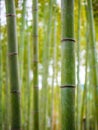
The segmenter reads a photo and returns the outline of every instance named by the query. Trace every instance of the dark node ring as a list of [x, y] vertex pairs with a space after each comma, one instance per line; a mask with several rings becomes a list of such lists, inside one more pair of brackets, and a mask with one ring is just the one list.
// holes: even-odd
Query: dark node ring
[[39, 111], [33, 111], [33, 113], [39, 113]]
[[76, 42], [75, 39], [71, 38], [64, 38], [60, 41], [62, 42], [65, 41], [69, 41]]
[[34, 63], [38, 63], [40, 61], [36, 60], [33, 60]]
[[36, 9], [33, 9], [33, 11], [38, 11], [38, 8], [34, 8]]
[[14, 17], [17, 15], [13, 14], [6, 14], [6, 18], [7, 17], [15, 16]]
[[32, 87], [35, 89], [36, 89], [40, 88], [37, 86]]
[[16, 90], [11, 90], [11, 93], [16, 94], [20, 94], [20, 92]]
[[10, 52], [12, 53], [8, 53], [8, 56], [18, 55], [18, 53], [16, 52]]
[[60, 88], [75, 88], [77, 86], [73, 85], [61, 85]]
[[33, 37], [38, 37], [38, 35], [33, 35]]

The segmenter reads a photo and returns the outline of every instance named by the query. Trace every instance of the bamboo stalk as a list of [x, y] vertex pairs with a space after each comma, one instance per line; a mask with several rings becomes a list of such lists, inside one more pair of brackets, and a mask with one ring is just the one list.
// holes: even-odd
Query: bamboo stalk
[[[30, 130], [30, 109], [31, 105], [30, 100], [31, 102], [30, 98], [31, 100], [30, 96], [31, 98], [30, 85], [30, 43], [28, 43], [27, 48], [27, 55], [28, 59], [27, 68], [27, 96], [28, 94], [27, 99], [27, 107], [28, 105], [27, 110], [27, 130]], [[28, 40], [30, 37], [28, 33], [28, 35]]]
[[[49, 60], [50, 45], [51, 35], [51, 29], [52, 15], [52, 6], [53, 0], [49, 0], [48, 16], [48, 22], [46, 28], [46, 30], [44, 30], [44, 33], [47, 33], [43, 36], [45, 36], [44, 39], [45, 37], [43, 52], [43, 59], [42, 63], [43, 67], [42, 80], [42, 104], [43, 102], [42, 106], [43, 104], [42, 109], [42, 116], [43, 114], [42, 120], [42, 124], [41, 122], [42, 127], [41, 129], [45, 130], [47, 126], [47, 106], [48, 102], [47, 95], [48, 95], [47, 91], [48, 83], [47, 84], [48, 74]], [[46, 24], [46, 19], [44, 19], [44, 24]]]
[[80, 42], [81, 38], [80, 40], [80, 35], [81, 31], [80, 33], [81, 19], [81, 0], [78, 0], [78, 26], [77, 39], [78, 44], [77, 45], [77, 125], [76, 129], [79, 130], [80, 130], [80, 93], [81, 95], [80, 90], [80, 76], [79, 78], [80, 74]]
[[[86, 61], [85, 61], [85, 84], [84, 84], [83, 97], [82, 97], [81, 113], [80, 112], [81, 116], [80, 117], [81, 117], [81, 120], [80, 120], [81, 121], [80, 123], [80, 130], [82, 130], [82, 121], [83, 121], [83, 118], [84, 118], [83, 115], [84, 114], [84, 110], [86, 111], [85, 113], [85, 120], [87, 120], [87, 86], [88, 86], [87, 81], [88, 81], [88, 72], [87, 69], [88, 69], [88, 50], [89, 50], [88, 43], [89, 43], [89, 37], [88, 36], [89, 36], [88, 25], [87, 25], [87, 29], [86, 29], [86, 36], [87, 38], [86, 38], [86, 59], [85, 59]], [[87, 128], [87, 124], [86, 124], [86, 128]], [[86, 107], [86, 108], [85, 108]], [[85, 109], [86, 109], [86, 110]], [[86, 121], [87, 122], [87, 121]]]
[[34, 100], [33, 105], [33, 115], [34, 113], [33, 117], [34, 115], [33, 121], [34, 119], [34, 130], [37, 129], [35, 130], [39, 130], [39, 89], [38, 84], [39, 86], [38, 81], [38, 0], [33, 0], [33, 11], [32, 9], [33, 13], [33, 55], [34, 53], [33, 57], [34, 61], [33, 59], [33, 78], [34, 76], [33, 81], [33, 92], [34, 90], [33, 95], [33, 102]]
[[[0, 129], [2, 130], [2, 48], [1, 35], [1, 12], [0, 14]], [[0, 11], [1, 9], [1, 1], [0, 3]]]
[[23, 0], [23, 1], [22, 5], [23, 3], [22, 8], [22, 14], [21, 18], [22, 16], [21, 22], [20, 35], [19, 49], [19, 57], [20, 71], [20, 77], [21, 79], [20, 82], [21, 80], [20, 84], [22, 88], [23, 73], [23, 68], [24, 54], [24, 45], [25, 31], [24, 30], [25, 26], [25, 22], [26, 8], [26, 1], [28, 0]]
[[6, 77], [5, 86], [5, 114], [6, 112], [5, 117], [5, 124], [4, 128], [5, 130], [9, 130], [9, 125], [10, 127], [9, 120], [9, 110], [10, 106], [9, 102], [10, 104], [9, 99], [10, 99], [9, 96], [9, 86], [8, 73], [8, 60], [7, 53], [8, 55], [7, 47], [5, 47], [6, 57], [5, 61], [6, 59], [5, 63], [5, 74], [6, 72], [5, 79]]
[[[56, 9], [55, 9], [53, 23], [53, 28], [54, 26], [53, 31], [53, 35], [54, 33], [53, 40], [53, 45], [54, 43], [53, 48], [53, 63], [52, 67], [53, 65], [53, 70], [52, 83], [52, 89], [51, 102], [52, 100], [51, 107], [51, 130], [53, 130], [53, 124], [54, 120], [52, 119], [54, 119], [53, 114], [54, 116], [54, 83], [55, 79], [56, 67], [56, 38], [57, 32], [56, 27], [57, 29], [56, 25], [57, 27], [56, 22], [56, 17], [57, 13], [56, 15]], [[56, 5], [56, 0], [54, 1], [54, 5]], [[56, 7], [55, 6], [55, 8], [56, 8]]]
[[74, 39], [74, 1], [72, 0], [61, 0], [61, 4], [62, 22], [62, 46], [61, 44], [62, 50], [62, 57], [61, 64], [62, 62], [61, 71], [61, 130], [75, 130], [75, 112], [75, 59], [74, 44], [75, 40]]
[[87, 0], [87, 8], [88, 20], [90, 32], [90, 45], [92, 56], [92, 63], [91, 63], [93, 67], [93, 72], [92, 73], [93, 77], [92, 75], [93, 80], [94, 90], [94, 94], [95, 98], [94, 96], [95, 102], [95, 110], [96, 108], [95, 112], [96, 122], [95, 120], [96, 130], [98, 129], [98, 115], [97, 106], [98, 102], [97, 99], [98, 95], [97, 88], [98, 83], [97, 76], [97, 69], [96, 54], [96, 46], [95, 35], [94, 20], [93, 15], [92, 0]]
[[7, 27], [8, 43], [8, 50], [9, 62], [9, 66], [10, 82], [10, 86], [11, 102], [11, 109], [12, 113], [11, 114], [11, 130], [15, 130], [15, 129], [19, 130], [21, 129], [20, 112], [20, 98], [19, 83], [18, 66], [18, 59], [17, 55], [18, 53], [17, 44], [18, 46], [17, 42], [17, 38], [16, 25], [16, 20], [15, 15], [16, 17], [15, 8], [15, 2], [12, 0], [5, 0], [6, 8], [7, 23]]

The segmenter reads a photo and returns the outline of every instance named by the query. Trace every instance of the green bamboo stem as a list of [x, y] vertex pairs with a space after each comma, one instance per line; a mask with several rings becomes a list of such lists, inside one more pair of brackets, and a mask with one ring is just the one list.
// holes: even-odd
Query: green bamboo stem
[[[27, 37], [28, 37], [26, 41], [26, 47], [25, 45], [26, 51], [25, 55], [26, 53], [26, 74], [27, 72], [26, 79], [26, 91], [25, 95], [27, 95], [25, 103], [27, 107], [26, 108], [26, 118], [25, 116], [26, 120], [26, 130], [30, 130], [30, 115], [31, 101], [31, 94], [30, 87], [31, 89], [30, 85], [31, 87], [30, 82], [30, 67], [31, 69], [30, 63], [31, 65], [30, 60], [31, 62], [30, 53], [31, 53], [30, 46], [30, 35], [29, 31], [31, 30], [29, 30], [28, 19], [26, 22], [27, 29], [26, 33], [27, 31]], [[28, 15], [27, 16], [28, 18]]]
[[[30, 99], [31, 95], [30, 90], [30, 41], [27, 46], [27, 55], [28, 59], [27, 68], [27, 96], [28, 94], [27, 98], [28, 96], [27, 101], [27, 107], [28, 105], [27, 110], [27, 130], [30, 130], [30, 105], [31, 107]], [[30, 38], [29, 34], [28, 33], [28, 38]]]
[[8, 55], [7, 49], [7, 47], [5, 51], [6, 53], [7, 51], [6, 56], [6, 62], [5, 60], [6, 64], [5, 62], [6, 66], [5, 67], [6, 71], [5, 69], [6, 76], [5, 89], [5, 114], [6, 112], [5, 119], [5, 127], [4, 125], [5, 130], [9, 130], [9, 105], [10, 107], [9, 102], [9, 87], [8, 74], [8, 58], [7, 53]]
[[26, 109], [27, 107], [26, 102], [27, 96], [24, 96], [28, 94], [26, 92], [27, 88], [26, 90], [27, 84], [26, 86], [27, 80], [27, 74], [26, 76], [27, 72], [27, 58], [28, 58], [26, 54], [26, 50], [27, 48], [26, 43], [25, 41], [24, 48], [24, 52], [25, 56], [24, 54], [25, 59], [24, 57], [23, 70], [24, 70], [23, 73], [23, 80], [22, 84], [24, 87], [23, 86], [21, 92], [22, 90], [22, 100], [21, 98], [22, 102], [22, 109], [21, 107], [22, 113], [22, 128], [25, 130], [26, 128], [26, 123], [27, 125], [26, 121], [26, 117], [27, 113]]
[[[0, 14], [0, 129], [2, 130], [2, 48], [1, 35], [1, 12]], [[0, 11], [1, 9], [1, 1], [0, 3]]]
[[[54, 33], [53, 40], [53, 70], [52, 83], [52, 90], [51, 101], [52, 99], [51, 108], [51, 130], [53, 130], [53, 123], [54, 121], [53, 122], [54, 116], [53, 118], [54, 112], [54, 82], [56, 74], [56, 41], [57, 43], [56, 39], [57, 31], [57, 26], [56, 28], [57, 24], [56, 26], [56, 20], [57, 14], [56, 13], [56, 9], [54, 10], [55, 12], [54, 13], [53, 26], [53, 35]], [[55, 9], [56, 7], [56, 0], [54, 1]]]
[[[90, 93], [91, 81], [90, 83], [91, 77], [90, 78], [91, 73], [91, 69], [89, 73], [88, 72], [88, 76], [89, 80], [88, 78], [89, 82], [89, 85], [88, 83], [87, 88], [86, 101], [86, 130], [89, 130], [90, 126], [89, 118], [91, 117], [89, 117], [91, 109], [90, 106], [90, 101], [89, 97]], [[88, 59], [88, 65], [90, 68], [90, 61]], [[88, 51], [88, 56], [89, 58], [90, 54]], [[89, 50], [89, 49], [88, 48], [88, 50]]]
[[80, 33], [81, 19], [81, 0], [78, 0], [78, 26], [77, 39], [77, 43], [78, 41], [77, 46], [77, 124], [76, 129], [79, 130], [80, 130], [80, 93], [81, 95], [80, 90]]
[[22, 10], [22, 14], [21, 18], [22, 16], [21, 21], [20, 35], [19, 49], [19, 57], [20, 71], [20, 75], [21, 81], [20, 84], [22, 88], [23, 73], [23, 68], [24, 54], [24, 43], [25, 31], [24, 30], [25, 26], [25, 22], [26, 8], [26, 1], [28, 0], [23, 0], [23, 1], [22, 5], [23, 3]]
[[33, 92], [34, 90], [33, 95], [33, 110], [34, 116], [33, 121], [34, 119], [33, 123], [34, 121], [33, 127], [34, 125], [34, 130], [37, 129], [35, 130], [39, 130], [39, 94], [38, 79], [38, 0], [33, 0], [33, 11], [32, 9], [33, 13], [33, 55], [34, 53], [33, 57], [34, 61], [33, 59]]
[[[3, 56], [2, 59], [2, 93], [3, 91], [2, 96], [2, 119], [3, 117], [2, 121], [2, 125], [3, 127], [1, 128], [5, 130], [6, 128], [6, 80], [4, 80], [4, 77], [6, 79], [6, 58], [4, 58], [3, 57], [6, 57], [7, 54], [4, 52], [7, 52], [6, 47], [6, 45], [3, 45], [2, 48], [2, 56]], [[5, 73], [5, 74], [4, 75], [4, 73]]]
[[87, 0], [87, 8], [88, 18], [90, 33], [90, 48], [92, 49], [91, 53], [92, 51], [92, 62], [93, 70], [92, 74], [94, 89], [94, 91], [95, 95], [94, 93], [95, 97], [95, 108], [96, 108], [95, 112], [96, 122], [95, 120], [96, 126], [96, 130], [98, 129], [98, 116], [97, 103], [98, 105], [97, 96], [98, 98], [97, 93], [98, 93], [97, 90], [98, 81], [97, 78], [97, 68], [96, 55], [96, 51], [95, 47], [96, 47], [95, 35], [94, 20], [93, 15], [92, 0]]
[[[86, 34], [87, 40], [86, 38], [86, 56], [85, 69], [85, 82], [84, 87], [82, 100], [81, 111], [81, 117], [80, 115], [81, 120], [79, 121], [81, 121], [80, 126], [80, 130], [82, 130], [82, 123], [84, 116], [83, 118], [84, 110], [85, 109], [86, 109], [86, 112], [85, 113], [87, 113], [87, 87], [88, 75], [88, 70], [87, 72], [88, 66], [88, 48], [89, 50], [88, 44], [89, 40], [88, 39], [89, 39], [88, 35], [89, 37], [88, 26], [89, 25], [85, 25], [87, 26]], [[86, 116], [85, 119], [87, 119]], [[86, 115], [88, 114], [84, 114]], [[86, 107], [86, 108], [85, 108], [85, 107]]]
[[[26, 8], [26, 0], [23, 0], [22, 7], [21, 21], [20, 34], [19, 50], [19, 59], [20, 73], [20, 81], [21, 91], [24, 91], [25, 91], [25, 90], [24, 86], [22, 89], [22, 85], [23, 87], [25, 83], [23, 81], [23, 77], [25, 77], [25, 73], [23, 76], [24, 70], [23, 72], [24, 68], [24, 47], [25, 49], [24, 45], [25, 33], [24, 28], [25, 30], [25, 22]], [[25, 128], [25, 111], [24, 113], [25, 109], [25, 106], [24, 108], [25, 104], [25, 95], [24, 94], [26, 93], [23, 92], [22, 95], [22, 101], [21, 99], [22, 105], [21, 111], [22, 115], [21, 113], [22, 119], [22, 123], [24, 126]]]
[[[49, 0], [49, 6], [48, 13], [49, 11], [48, 17], [48, 21], [46, 31], [44, 30], [46, 33], [44, 36], [46, 37], [44, 37], [45, 39], [43, 51], [43, 64], [42, 62], [43, 66], [42, 83], [42, 104], [43, 102], [42, 106], [43, 104], [42, 111], [42, 116], [43, 114], [42, 120], [42, 124], [41, 122], [42, 128], [41, 129], [45, 130], [47, 126], [46, 127], [47, 122], [46, 118], [47, 120], [47, 109], [46, 111], [47, 107], [47, 100], [48, 102], [47, 97], [48, 93], [47, 95], [47, 91], [48, 83], [47, 85], [48, 74], [49, 60], [49, 50], [50, 46], [51, 32], [51, 28], [52, 14], [52, 4], [53, 0]], [[46, 24], [46, 19], [44, 19], [44, 24]]]
[[61, 130], [75, 130], [75, 112], [75, 60], [74, 43], [74, 1], [72, 0], [61, 0], [61, 4], [62, 22], [62, 53], [62, 57], [61, 64], [62, 62], [61, 71]]
[[18, 59], [17, 55], [18, 51], [17, 46], [18, 45], [17, 42], [17, 36], [16, 27], [15, 8], [15, 4], [13, 0], [5, 0], [6, 8], [7, 23], [7, 27], [8, 43], [8, 50], [9, 62], [9, 66], [10, 82], [10, 86], [11, 102], [11, 113], [12, 111], [11, 116], [11, 130], [15, 130], [15, 129], [19, 130], [21, 129], [20, 112], [20, 102], [19, 87], [19, 82], [18, 67]]

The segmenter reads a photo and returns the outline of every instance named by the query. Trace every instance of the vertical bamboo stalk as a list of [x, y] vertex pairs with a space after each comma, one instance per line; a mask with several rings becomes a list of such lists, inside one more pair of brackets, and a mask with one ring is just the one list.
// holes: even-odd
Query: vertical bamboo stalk
[[5, 74], [6, 72], [5, 77], [6, 78], [5, 85], [5, 124], [4, 128], [5, 130], [9, 130], [9, 105], [10, 107], [9, 102], [10, 104], [9, 99], [9, 87], [8, 74], [8, 60], [7, 53], [8, 55], [7, 47], [5, 47], [6, 57], [5, 61], [6, 59], [5, 64]]
[[96, 130], [98, 129], [98, 109], [97, 111], [98, 107], [97, 109], [98, 103], [97, 99], [98, 95], [97, 86], [98, 85], [97, 74], [97, 68], [96, 55], [96, 51], [95, 47], [96, 47], [95, 35], [94, 20], [93, 15], [92, 0], [87, 0], [87, 6], [88, 20], [90, 32], [90, 45], [92, 56], [92, 62], [93, 72], [92, 73], [93, 77], [92, 75], [93, 80], [94, 90], [94, 94], [95, 98], [94, 96], [95, 100], [95, 110], [96, 108], [95, 112], [96, 122], [95, 120]]
[[25, 30], [24, 32], [25, 25], [25, 21], [26, 7], [26, 0], [23, 0], [23, 1], [22, 5], [23, 3], [22, 11], [22, 16], [21, 23], [20, 34], [20, 38], [19, 51], [19, 56], [20, 60], [19, 58], [20, 62], [19, 60], [20, 66], [20, 73], [21, 83], [20, 81], [21, 84], [19, 85], [22, 85], [23, 75], [23, 63], [24, 59], [23, 61], [24, 57], [23, 59], [24, 55], [24, 42]]
[[38, 79], [38, 0], [33, 0], [33, 53], [34, 51], [33, 55], [34, 53], [33, 58], [34, 58], [33, 63], [33, 78], [34, 76], [33, 81], [33, 85], [34, 89], [33, 89], [34, 91], [33, 96], [34, 94], [33, 99], [34, 103], [33, 104], [33, 108], [34, 116], [33, 114], [34, 119], [33, 117], [34, 121], [34, 130], [37, 129], [35, 130], [39, 130], [39, 94]]
[[22, 8], [21, 19], [20, 23], [21, 21], [20, 32], [19, 47], [19, 60], [20, 74], [20, 86], [22, 93], [23, 91], [21, 98], [22, 96], [21, 103], [22, 103], [21, 112], [22, 121], [21, 121], [23, 126], [24, 124], [25, 126], [25, 111], [24, 113], [25, 109], [25, 106], [24, 108], [25, 104], [25, 94], [24, 96], [25, 92], [24, 94], [25, 89], [26, 88], [21, 86], [26, 86], [24, 84], [26, 83], [23, 82], [23, 78], [26, 76], [22, 74], [24, 73], [23, 69], [24, 71], [24, 65], [25, 67], [24, 62], [24, 50], [25, 46], [24, 48], [25, 34], [25, 23], [26, 9], [26, 4], [27, 0], [23, 0], [22, 3]]
[[[0, 12], [0, 129], [2, 130], [2, 49], [1, 36], [1, 10]], [[1, 9], [1, 0], [0, 2], [0, 11]]]
[[19, 130], [21, 129], [20, 126], [21, 123], [20, 118], [20, 97], [19, 93], [20, 95], [19, 88], [19, 82], [18, 67], [18, 60], [17, 53], [18, 55], [17, 43], [17, 39], [16, 24], [16, 20], [15, 15], [16, 17], [15, 10], [15, 2], [12, 0], [5, 0], [6, 8], [7, 23], [7, 27], [8, 41], [8, 49], [9, 63], [9, 67], [10, 81], [10, 85], [11, 101], [11, 112], [12, 110], [11, 117], [11, 130], [15, 130], [15, 129]]
[[80, 33], [81, 19], [81, 0], [78, 0], [78, 26], [77, 39], [78, 44], [77, 45], [77, 124], [76, 129], [79, 130], [80, 130], [80, 76], [79, 78], [80, 72]]
[[[47, 97], [48, 93], [47, 92], [48, 82], [47, 84], [48, 74], [49, 60], [49, 53], [50, 47], [51, 33], [51, 28], [52, 14], [52, 4], [53, 0], [49, 0], [48, 16], [48, 21], [46, 29], [46, 34], [44, 35], [45, 37], [44, 36], [45, 39], [43, 51], [43, 64], [42, 62], [43, 66], [42, 83], [42, 104], [43, 102], [42, 106], [43, 104], [42, 113], [43, 117], [42, 118], [42, 128], [41, 129], [45, 130], [47, 126], [46, 123], [47, 125], [47, 101], [48, 103]], [[45, 21], [46, 21], [44, 18], [44, 24], [46, 24]]]
[[[53, 23], [53, 35], [54, 33], [53, 38], [53, 45], [54, 43], [53, 48], [53, 70], [52, 83], [52, 89], [51, 102], [52, 100], [51, 107], [51, 130], [53, 130], [53, 124], [54, 120], [52, 119], [54, 119], [53, 114], [54, 116], [54, 83], [55, 79], [56, 67], [56, 33], [57, 35], [56, 30], [56, 25], [57, 27], [56, 22], [56, 9], [55, 9]], [[56, 5], [56, 0], [54, 1], [54, 5]], [[56, 8], [56, 7], [55, 6], [55, 8]]]
[[[83, 119], [84, 117], [83, 118], [84, 110], [85, 108], [85, 119], [87, 123], [87, 89], [88, 83], [87, 85], [88, 79], [88, 70], [87, 72], [88, 68], [88, 56], [89, 52], [88, 54], [89, 46], [88, 48], [89, 36], [88, 38], [89, 34], [88, 25], [85, 26], [87, 26], [86, 31], [86, 55], [85, 68], [85, 82], [84, 87], [82, 101], [81, 107], [81, 111], [80, 115], [81, 113], [80, 118], [81, 118], [80, 122], [81, 120], [80, 125], [80, 130], [82, 130], [82, 125]], [[87, 127], [87, 124], [86, 125]]]
[[[31, 107], [30, 98], [31, 100], [30, 96], [31, 98], [30, 85], [30, 43], [28, 43], [27, 48], [28, 64], [27, 62], [27, 96], [28, 94], [27, 99], [27, 107], [28, 105], [27, 110], [27, 130], [30, 130], [30, 105]], [[30, 37], [28, 33], [28, 35], [28, 40]]]
[[61, 44], [62, 50], [62, 57], [61, 64], [62, 62], [61, 71], [61, 130], [75, 130], [75, 121], [74, 117], [75, 111], [75, 59], [74, 44], [75, 40], [74, 39], [74, 1], [72, 0], [61, 0], [61, 4], [62, 22], [62, 46]]

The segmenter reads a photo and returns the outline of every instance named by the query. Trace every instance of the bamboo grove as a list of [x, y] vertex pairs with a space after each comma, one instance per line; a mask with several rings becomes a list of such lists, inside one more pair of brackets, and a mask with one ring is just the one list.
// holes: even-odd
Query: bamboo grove
[[98, 130], [98, 62], [98, 0], [30, 0], [0, 0], [0, 130]]

